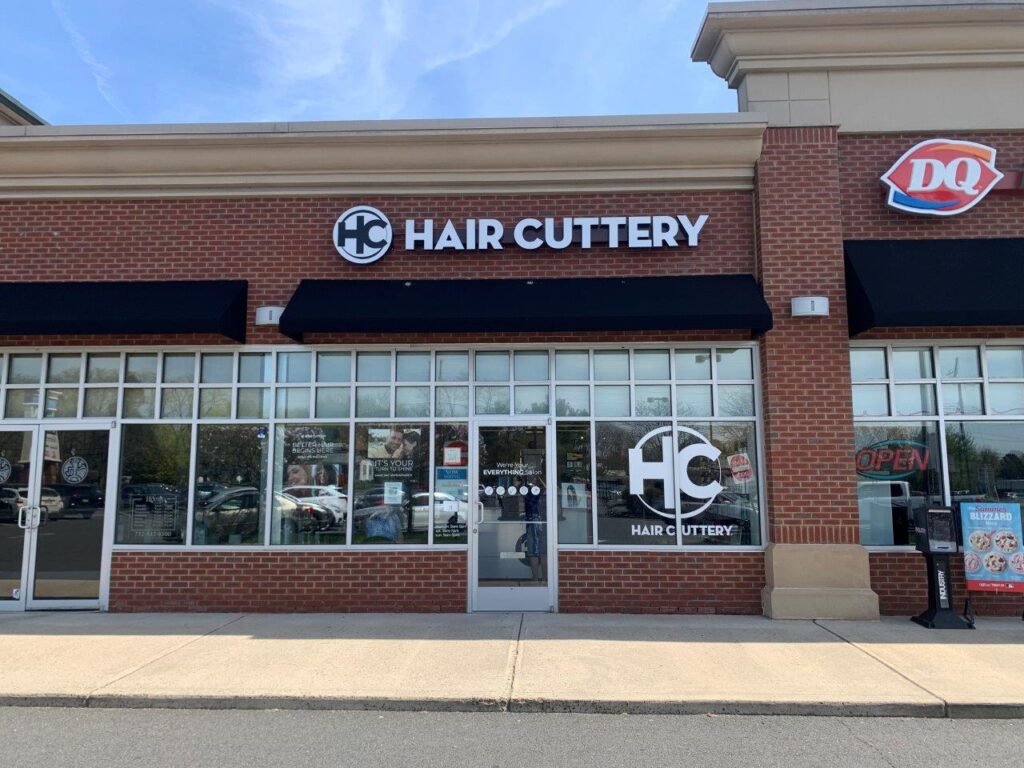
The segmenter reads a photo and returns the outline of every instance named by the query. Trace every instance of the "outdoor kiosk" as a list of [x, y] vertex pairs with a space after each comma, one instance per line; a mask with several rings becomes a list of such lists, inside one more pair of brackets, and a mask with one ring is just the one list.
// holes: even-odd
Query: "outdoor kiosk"
[[919, 615], [912, 617], [913, 621], [928, 628], [947, 629], [974, 629], [974, 624], [953, 611], [953, 589], [950, 574], [950, 554], [955, 554], [958, 550], [955, 517], [952, 509], [947, 507], [932, 507], [915, 512], [916, 547], [926, 557], [928, 577], [928, 609]]

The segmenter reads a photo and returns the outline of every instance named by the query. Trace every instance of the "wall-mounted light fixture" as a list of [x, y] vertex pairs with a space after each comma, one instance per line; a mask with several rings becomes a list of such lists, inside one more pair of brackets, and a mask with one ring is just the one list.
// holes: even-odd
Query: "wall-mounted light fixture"
[[794, 317], [827, 317], [829, 314], [829, 300], [827, 297], [815, 296], [807, 296], [803, 297], [795, 297], [791, 299], [791, 315]]
[[284, 311], [285, 307], [275, 306], [265, 306], [256, 308], [255, 319], [255, 325], [260, 326], [277, 326]]

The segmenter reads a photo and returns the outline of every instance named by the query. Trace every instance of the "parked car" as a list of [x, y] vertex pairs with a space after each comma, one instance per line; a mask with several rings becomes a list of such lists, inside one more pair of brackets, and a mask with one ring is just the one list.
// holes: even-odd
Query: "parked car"
[[215, 495], [224, 491], [228, 490], [228, 487], [219, 483], [208, 483], [202, 482], [196, 484], [196, 501], [204, 501]]
[[[60, 496], [62, 503], [62, 516], [67, 516], [73, 514], [77, 515], [84, 519], [89, 519], [98, 511], [102, 511], [105, 503], [105, 496], [103, 491], [99, 486], [87, 485], [55, 485], [51, 490]], [[50, 514], [52, 518], [52, 509]]]
[[348, 497], [334, 486], [291, 486], [283, 489], [283, 493], [300, 501], [312, 504], [317, 504], [330, 510], [333, 515], [333, 523], [335, 527], [344, 527], [348, 508]]
[[[51, 487], [44, 487], [40, 489], [40, 496], [39, 505], [41, 514], [44, 520], [56, 520], [62, 518], [65, 507], [64, 501], [59, 493]], [[29, 493], [28, 488], [18, 488], [18, 496], [27, 500]]]
[[287, 533], [312, 532], [337, 528], [336, 518], [334, 512], [321, 504], [284, 493], [274, 493], [274, 510], [282, 531]]
[[260, 493], [258, 489], [251, 487], [240, 487], [223, 491], [208, 498], [205, 502], [196, 504], [194, 528], [194, 541], [198, 544], [260, 544], [260, 522], [261, 514]]
[[17, 522], [19, 509], [27, 504], [27, 500], [21, 494], [18, 489], [10, 487], [2, 487], [0, 490], [0, 521], [7, 522]]

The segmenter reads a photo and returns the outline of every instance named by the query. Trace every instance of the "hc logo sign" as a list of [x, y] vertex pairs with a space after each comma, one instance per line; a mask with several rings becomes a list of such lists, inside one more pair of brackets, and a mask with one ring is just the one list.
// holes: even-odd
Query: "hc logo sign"
[[[683, 519], [693, 517], [703, 512], [724, 488], [717, 480], [704, 485], [695, 484], [689, 477], [689, 466], [696, 459], [703, 458], [716, 463], [722, 452], [697, 431], [684, 426], [678, 426], [679, 431], [697, 438], [698, 442], [688, 445], [677, 451], [673, 448], [672, 427], [660, 427], [644, 435], [635, 447], [628, 450], [629, 482], [629, 492], [637, 496], [646, 507], [656, 514], [669, 519], [675, 519], [674, 511], [677, 507], [680, 494], [706, 502], [697, 509], [681, 515]], [[645, 480], [661, 480], [664, 485], [664, 505], [671, 514], [659, 510], [651, 506], [643, 497]], [[662, 458], [657, 461], [644, 461], [643, 456], [643, 446], [661, 434]]]
[[917, 214], [940, 216], [952, 216], [965, 212], [981, 201], [1004, 176], [995, 166], [996, 149], [972, 142], [943, 139], [934, 139], [919, 143], [903, 155], [880, 179], [889, 187], [888, 204], [895, 209]]
[[383, 213], [370, 206], [362, 205], [348, 209], [338, 219], [333, 232], [334, 245], [343, 258], [355, 264], [367, 264], [375, 262], [385, 254], [392, 243], [393, 235], [391, 223]]

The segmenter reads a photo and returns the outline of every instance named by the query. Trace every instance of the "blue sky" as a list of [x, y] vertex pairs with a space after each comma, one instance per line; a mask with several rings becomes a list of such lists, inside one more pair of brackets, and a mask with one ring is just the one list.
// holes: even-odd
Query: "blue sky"
[[1, 20], [0, 87], [53, 124], [267, 121], [715, 112], [735, 112], [735, 95], [703, 64], [690, 63], [689, 52], [706, 5], [705, 0], [5, 0]]

